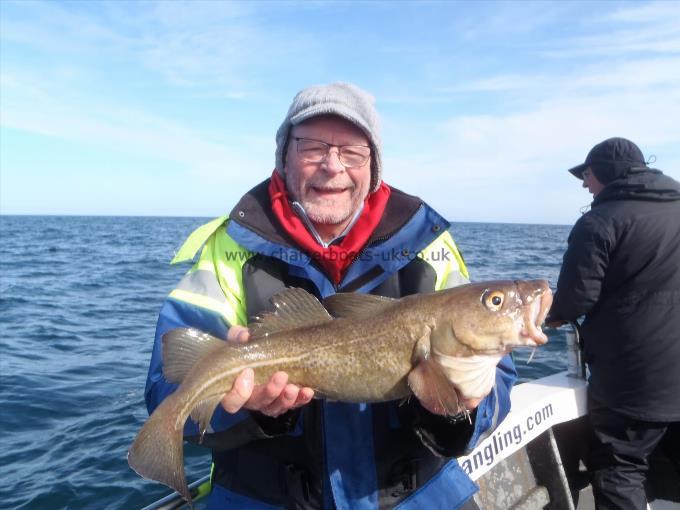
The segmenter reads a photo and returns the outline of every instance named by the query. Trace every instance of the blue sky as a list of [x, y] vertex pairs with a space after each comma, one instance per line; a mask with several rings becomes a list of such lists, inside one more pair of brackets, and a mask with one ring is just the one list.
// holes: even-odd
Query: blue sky
[[7, 1], [0, 0], [0, 214], [65, 214], [217, 216], [228, 211], [245, 191], [270, 174], [274, 164], [274, 135], [295, 93], [304, 86], [341, 80], [355, 83], [373, 94], [382, 117], [384, 176], [387, 183], [424, 198], [451, 220], [572, 224], [591, 197], [565, 169], [581, 162], [593, 144], [611, 136], [627, 136], [657, 158], [655, 165], [678, 180], [680, 174], [680, 2], [531, 2], [282, 2]]

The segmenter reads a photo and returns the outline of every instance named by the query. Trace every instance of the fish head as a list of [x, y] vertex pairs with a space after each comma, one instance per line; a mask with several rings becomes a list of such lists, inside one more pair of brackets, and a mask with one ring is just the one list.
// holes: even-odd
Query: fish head
[[465, 285], [443, 291], [438, 323], [431, 338], [432, 348], [440, 354], [451, 356], [482, 354], [503, 354], [519, 346], [535, 347], [546, 343], [548, 339], [540, 328], [552, 304], [552, 293], [546, 280], [510, 280], [485, 282]]

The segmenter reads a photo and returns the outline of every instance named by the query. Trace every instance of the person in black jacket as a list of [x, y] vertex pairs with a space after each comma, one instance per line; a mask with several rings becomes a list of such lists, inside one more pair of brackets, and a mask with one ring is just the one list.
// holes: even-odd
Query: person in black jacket
[[[650, 454], [666, 434], [677, 433], [680, 421], [680, 183], [647, 165], [639, 148], [631, 141], [621, 138], [610, 138], [595, 146], [589, 153], [584, 163], [569, 170], [594, 196], [591, 209], [578, 220], [571, 231], [548, 321], [551, 326], [585, 316], [582, 326], [585, 358], [589, 366], [588, 407], [594, 437], [588, 460], [597, 508], [637, 509], [647, 508], [644, 485]], [[680, 452], [675, 451], [674, 463], [680, 467]]]

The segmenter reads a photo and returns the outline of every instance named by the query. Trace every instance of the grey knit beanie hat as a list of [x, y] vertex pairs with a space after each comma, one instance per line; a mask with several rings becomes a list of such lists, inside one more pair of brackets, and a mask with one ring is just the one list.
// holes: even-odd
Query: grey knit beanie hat
[[371, 192], [376, 191], [380, 185], [382, 168], [381, 159], [381, 145], [379, 133], [379, 117], [374, 105], [374, 98], [368, 93], [354, 85], [347, 83], [337, 82], [327, 85], [312, 86], [302, 90], [295, 96], [286, 116], [276, 134], [276, 169], [283, 175], [285, 153], [291, 128], [313, 117], [324, 115], [337, 115], [349, 121], [361, 129], [367, 136], [372, 149], [371, 158]]

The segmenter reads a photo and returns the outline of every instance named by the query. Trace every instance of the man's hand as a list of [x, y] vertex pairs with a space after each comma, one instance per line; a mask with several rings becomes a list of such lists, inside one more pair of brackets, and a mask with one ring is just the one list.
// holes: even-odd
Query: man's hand
[[[296, 385], [288, 383], [288, 374], [284, 372], [275, 372], [266, 384], [254, 385], [254, 371], [248, 367], [238, 375], [230, 391], [226, 393], [221, 402], [223, 408], [230, 413], [236, 413], [242, 408], [260, 412], [268, 416], [276, 417], [291, 409], [297, 408], [310, 402], [314, 395], [314, 391], [310, 388], [306, 387], [301, 388]], [[249, 333], [247, 328], [235, 325], [228, 330], [227, 341], [242, 343], [249, 341]]]
[[557, 328], [567, 323], [567, 321], [562, 319], [557, 319], [550, 311], [545, 319], [545, 326], [551, 328]]

